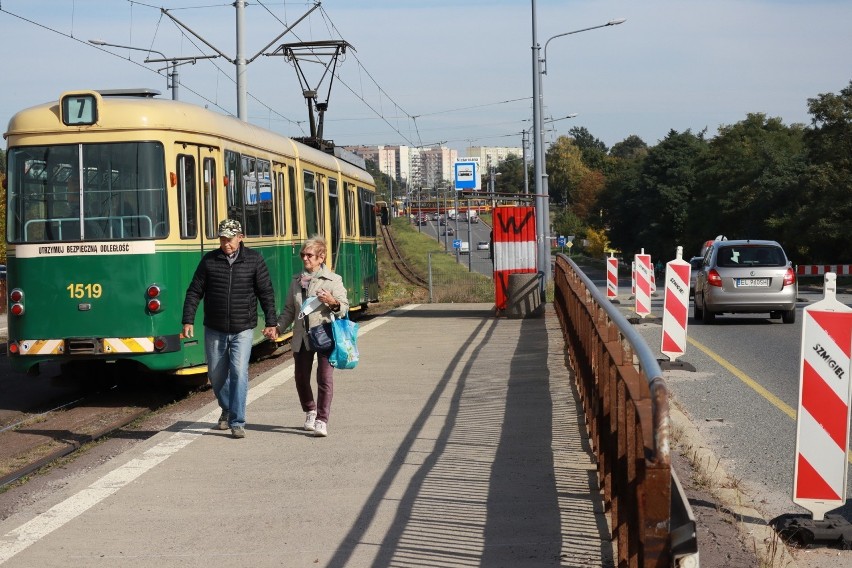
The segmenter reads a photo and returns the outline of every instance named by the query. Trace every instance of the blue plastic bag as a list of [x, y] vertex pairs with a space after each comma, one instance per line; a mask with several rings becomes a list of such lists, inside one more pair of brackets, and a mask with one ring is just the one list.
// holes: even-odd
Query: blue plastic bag
[[336, 368], [341, 369], [352, 369], [356, 367], [359, 361], [359, 352], [357, 346], [357, 334], [359, 325], [345, 317], [336, 319], [332, 323], [332, 329], [335, 346], [328, 358], [331, 365]]

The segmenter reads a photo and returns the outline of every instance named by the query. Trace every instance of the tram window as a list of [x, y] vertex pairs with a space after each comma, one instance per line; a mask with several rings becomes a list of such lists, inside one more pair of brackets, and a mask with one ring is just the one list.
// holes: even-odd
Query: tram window
[[217, 218], [217, 201], [216, 197], [217, 193], [216, 180], [217, 180], [215, 162], [213, 158], [204, 158], [203, 175], [205, 208], [204, 212], [205, 226], [205, 235], [210, 239], [216, 239], [218, 227]]
[[286, 225], [285, 227], [286, 219], [285, 203], [286, 195], [284, 180], [285, 178], [283, 172], [277, 172], [276, 177], [277, 182], [274, 189], [275, 196], [274, 200], [275, 214], [275, 223], [278, 228], [277, 235], [282, 236], [287, 234]]
[[197, 206], [196, 197], [197, 193], [196, 178], [196, 162], [194, 156], [181, 154], [178, 157], [177, 171], [178, 169], [178, 191], [180, 202], [180, 212], [181, 238], [195, 238], [197, 235]]
[[325, 181], [327, 176], [318, 175], [317, 190], [317, 224], [319, 233], [325, 236], [326, 232], [326, 185]]
[[155, 142], [125, 142], [102, 144], [79, 144], [10, 148], [8, 155], [8, 216], [7, 239], [13, 243], [93, 240], [125, 240], [135, 238], [165, 237], [167, 233], [166, 173], [163, 145]]
[[356, 212], [355, 199], [355, 192], [354, 185], [350, 184], [346, 184], [345, 198], [344, 203], [346, 226], [346, 236], [352, 237], [356, 236], [355, 229], [355, 216]]
[[257, 165], [259, 194], [260, 232], [263, 236], [274, 236], [273, 186], [273, 180], [271, 176], [271, 166], [270, 162], [263, 160], [258, 160]]
[[330, 244], [331, 258], [332, 266], [336, 266], [338, 250], [340, 239], [340, 226], [339, 211], [338, 188], [337, 180], [329, 178], [328, 183], [329, 206], [330, 234], [331, 240]]
[[242, 179], [240, 155], [235, 152], [225, 150], [225, 157], [227, 188], [227, 218], [244, 221], [243, 214], [243, 197], [241, 189], [241, 181]]
[[310, 236], [318, 234], [317, 217], [317, 196], [315, 184], [315, 174], [308, 171], [303, 171], [304, 189], [304, 194], [306, 229], [306, 234]]
[[359, 195], [361, 218], [361, 226], [360, 235], [366, 237], [376, 237], [376, 218], [374, 208], [374, 199], [373, 194], [364, 188], [359, 188]]
[[243, 155], [242, 158], [242, 177], [245, 215], [243, 224], [244, 234], [248, 237], [260, 236], [259, 205], [260, 207], [258, 180], [256, 168], [257, 162], [255, 158]]
[[290, 197], [289, 201], [291, 225], [291, 232], [293, 236], [297, 236], [301, 233], [298, 212], [298, 191], [296, 181], [295, 167], [291, 166], [288, 166], [288, 177]]

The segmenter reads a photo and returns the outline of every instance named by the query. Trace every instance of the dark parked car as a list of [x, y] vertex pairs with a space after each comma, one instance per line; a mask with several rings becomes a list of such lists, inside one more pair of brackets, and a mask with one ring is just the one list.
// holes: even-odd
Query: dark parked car
[[689, 262], [691, 266], [690, 279], [690, 289], [689, 296], [690, 298], [694, 297], [695, 287], [696, 282], [698, 273], [701, 269], [703, 258], [704, 257], [698, 256], [691, 258]]
[[784, 323], [794, 323], [796, 318], [797, 284], [796, 275], [781, 245], [775, 241], [753, 240], [713, 241], [705, 254], [703, 264], [697, 275], [695, 287], [694, 316], [706, 323], [712, 323], [717, 314], [730, 313], [769, 313], [770, 318], [781, 318]]

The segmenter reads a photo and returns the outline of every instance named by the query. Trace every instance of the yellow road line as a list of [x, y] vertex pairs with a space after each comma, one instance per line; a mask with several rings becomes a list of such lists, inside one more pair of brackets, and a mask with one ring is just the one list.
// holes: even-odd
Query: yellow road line
[[[744, 383], [793, 420], [797, 420], [797, 411], [785, 403], [753, 379], [741, 371], [732, 364], [710, 349], [692, 338], [688, 337], [687, 341], [703, 352], [727, 370]], [[852, 464], [852, 450], [847, 453], [847, 460]]]
[[785, 403], [750, 377], [741, 371], [732, 364], [702, 344], [691, 338], [688, 338], [688, 342], [692, 344], [706, 354], [763, 397], [793, 420], [797, 419], [797, 411]]

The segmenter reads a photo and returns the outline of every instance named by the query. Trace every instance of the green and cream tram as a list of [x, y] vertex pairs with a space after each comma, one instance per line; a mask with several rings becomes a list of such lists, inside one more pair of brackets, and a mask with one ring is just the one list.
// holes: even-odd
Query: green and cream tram
[[[241, 220], [246, 244], [262, 252], [271, 271], [279, 310], [291, 278], [302, 267], [298, 254], [302, 242], [313, 234], [324, 234], [329, 245], [329, 263], [344, 279], [353, 309], [363, 309], [378, 296], [374, 182], [355, 157], [327, 153], [246, 123], [185, 103], [154, 98], [151, 91], [121, 92], [76, 91], [63, 93], [58, 101], [20, 111], [10, 121], [7, 133], [7, 220], [9, 356], [15, 370], [33, 372], [44, 362], [89, 364], [135, 362], [155, 371], [195, 372], [205, 370], [203, 336], [188, 340], [180, 336], [182, 306], [186, 288], [202, 254], [219, 246], [216, 224], [227, 216]], [[198, 313], [196, 329], [201, 329], [202, 313]], [[255, 342], [265, 340], [257, 328]]]

